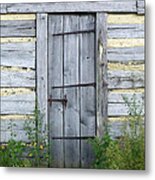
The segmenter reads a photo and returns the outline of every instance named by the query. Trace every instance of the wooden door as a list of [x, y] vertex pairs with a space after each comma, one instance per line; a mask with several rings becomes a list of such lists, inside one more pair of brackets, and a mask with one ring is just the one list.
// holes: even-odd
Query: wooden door
[[96, 114], [95, 85], [95, 17], [91, 14], [67, 14], [63, 15], [57, 14], [59, 15], [49, 15], [48, 20], [48, 74], [49, 116], [49, 133], [51, 145], [50, 151], [53, 159], [52, 166], [55, 167], [84, 167], [90, 167], [93, 156], [90, 145], [88, 143], [88, 138], [93, 138], [96, 134]]

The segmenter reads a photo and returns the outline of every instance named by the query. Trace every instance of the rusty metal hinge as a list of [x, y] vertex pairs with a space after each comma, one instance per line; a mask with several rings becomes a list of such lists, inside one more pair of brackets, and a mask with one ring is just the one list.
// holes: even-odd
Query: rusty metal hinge
[[67, 105], [67, 100], [68, 102], [67, 97], [68, 96], [64, 95], [64, 98], [60, 99], [53, 99], [51, 95], [50, 94], [50, 98], [48, 98], [49, 105], [52, 106], [53, 101], [54, 102], [58, 102], [62, 103], [62, 104], [65, 108]]

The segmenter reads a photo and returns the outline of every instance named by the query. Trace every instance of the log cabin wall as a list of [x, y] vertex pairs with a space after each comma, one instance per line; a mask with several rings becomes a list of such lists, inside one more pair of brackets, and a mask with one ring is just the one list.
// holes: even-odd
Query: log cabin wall
[[[121, 129], [123, 122], [128, 120], [128, 114], [129, 116], [128, 108], [125, 104], [122, 96], [127, 97], [130, 103], [133, 96], [135, 94], [136, 101], [140, 100], [140, 106], [136, 108], [142, 108], [142, 104], [144, 103], [144, 73], [145, 69], [144, 50], [144, 15], [130, 14], [108, 14], [107, 23], [107, 33], [108, 43], [107, 48], [108, 70], [108, 84], [109, 82], [108, 89], [108, 121], [110, 132], [112, 136], [121, 136]], [[142, 113], [144, 114], [144, 108]]]
[[[7, 142], [11, 136], [11, 131], [9, 128], [11, 122], [17, 126], [12, 126], [13, 131], [15, 131], [17, 135], [14, 139], [28, 141], [23, 128], [25, 121], [32, 121], [34, 118], [34, 114], [37, 86], [37, 72], [36, 68], [37, 60], [36, 54], [37, 54], [37, 33], [36, 25], [37, 17], [36, 12], [42, 12], [42, 9], [38, 5], [38, 9], [33, 12], [26, 12], [25, 8], [26, 6], [21, 9], [16, 5], [8, 6], [5, 4], [1, 4], [1, 15], [0, 19], [1, 31], [1, 89], [1, 121], [0, 119], [1, 127], [1, 142]], [[126, 12], [122, 7], [122, 11], [115, 8], [114, 12], [106, 5], [107, 21], [106, 19], [107, 33], [107, 47], [106, 51], [108, 64], [107, 69], [108, 97], [108, 123], [110, 132], [112, 136], [120, 136], [120, 128], [124, 122], [128, 119], [128, 114], [127, 109], [121, 95], [126, 95], [130, 99], [133, 94], [136, 94], [137, 98], [141, 99], [142, 96], [144, 102], [144, 72], [145, 68], [144, 47], [144, 2], [140, 0], [137, 1], [130, 1], [134, 3], [128, 8], [132, 8], [131, 12]], [[28, 8], [33, 8], [29, 5], [27, 5]], [[46, 6], [43, 8], [46, 13]]]
[[26, 141], [28, 140], [24, 130], [25, 121], [31, 121], [34, 119], [34, 115], [36, 92], [36, 31], [36, 14], [2, 14], [0, 18], [1, 32], [1, 40], [0, 38], [1, 46], [1, 100], [1, 142], [7, 142], [11, 137], [12, 130], [16, 135], [15, 140], [22, 140]]

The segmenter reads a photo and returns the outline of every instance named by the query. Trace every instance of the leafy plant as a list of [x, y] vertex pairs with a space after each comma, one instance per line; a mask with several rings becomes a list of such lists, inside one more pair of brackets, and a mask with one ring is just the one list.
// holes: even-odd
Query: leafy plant
[[47, 167], [49, 162], [48, 147], [47, 135], [45, 133], [45, 128], [47, 127], [43, 127], [42, 120], [42, 118], [39, 111], [38, 110], [37, 105], [34, 112], [35, 117], [34, 120], [28, 121], [25, 122], [24, 129], [28, 138], [29, 143], [28, 143], [21, 141], [17, 141], [15, 140], [17, 135], [14, 131], [15, 126], [17, 125], [11, 121], [9, 122], [8, 129], [11, 133], [11, 139], [5, 144], [0, 145], [0, 166], [11, 167]]
[[144, 124], [142, 116], [143, 110], [143, 105], [137, 101], [135, 96], [134, 94], [129, 103], [129, 99], [126, 98], [128, 97], [123, 97], [124, 100], [128, 109], [129, 117], [128, 122], [124, 124], [124, 126], [122, 130], [122, 135], [119, 139], [114, 139], [109, 135], [108, 130], [102, 138], [98, 137], [94, 139], [89, 141], [93, 148], [95, 156], [95, 160], [93, 164], [94, 169], [95, 168], [106, 169], [116, 169], [141, 170], [145, 169], [145, 152], [144, 131]]
[[29, 147], [27, 151], [27, 156], [31, 158], [31, 165], [34, 167], [41, 167], [48, 166], [49, 162], [48, 143], [47, 138], [48, 140], [47, 134], [45, 134], [45, 129], [46, 127], [43, 128], [42, 118], [40, 113], [37, 107], [35, 109], [34, 115], [35, 113], [35, 118], [31, 123], [26, 121], [25, 126], [25, 128], [24, 128], [28, 137], [28, 139], [30, 142]]

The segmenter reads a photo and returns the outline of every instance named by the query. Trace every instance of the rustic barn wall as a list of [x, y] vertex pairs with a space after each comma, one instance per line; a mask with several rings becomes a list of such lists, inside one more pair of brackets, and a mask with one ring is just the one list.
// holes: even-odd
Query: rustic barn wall
[[107, 19], [107, 23], [108, 29], [107, 28], [108, 44], [107, 52], [108, 66], [108, 121], [110, 132], [113, 136], [119, 136], [120, 132], [123, 122], [128, 120], [128, 109], [123, 100], [122, 95], [128, 97], [130, 102], [133, 94], [135, 94], [137, 100], [144, 101], [144, 85], [144, 15], [128, 14], [109, 14]]
[[[1, 89], [1, 141], [3, 142], [7, 141], [11, 136], [11, 130], [8, 128], [11, 122], [17, 125], [11, 128], [17, 133], [16, 139], [27, 140], [23, 127], [25, 121], [32, 121], [35, 107], [36, 89], [36, 54], [36, 18], [35, 14], [9, 14], [5, 15], [1, 15]], [[108, 122], [112, 136], [118, 136], [120, 133], [120, 128], [124, 121], [128, 120], [128, 114], [127, 109], [121, 95], [127, 95], [130, 98], [135, 93], [138, 99], [144, 98], [144, 15], [128, 14], [108, 14], [107, 23], [107, 45], [108, 73]]]
[[36, 19], [34, 14], [25, 15], [17, 14], [7, 14], [0, 16], [1, 34], [1, 40], [0, 38], [1, 46], [1, 64], [0, 68], [1, 74], [1, 120], [1, 142], [5, 142], [9, 140], [12, 132], [16, 135], [15, 139], [20, 140], [27, 140], [27, 137], [25, 135], [24, 127], [25, 121], [31, 121], [34, 119], [35, 99], [35, 87], [36, 83], [35, 76], [35, 36], [36, 32], [35, 27], [35, 19]]

